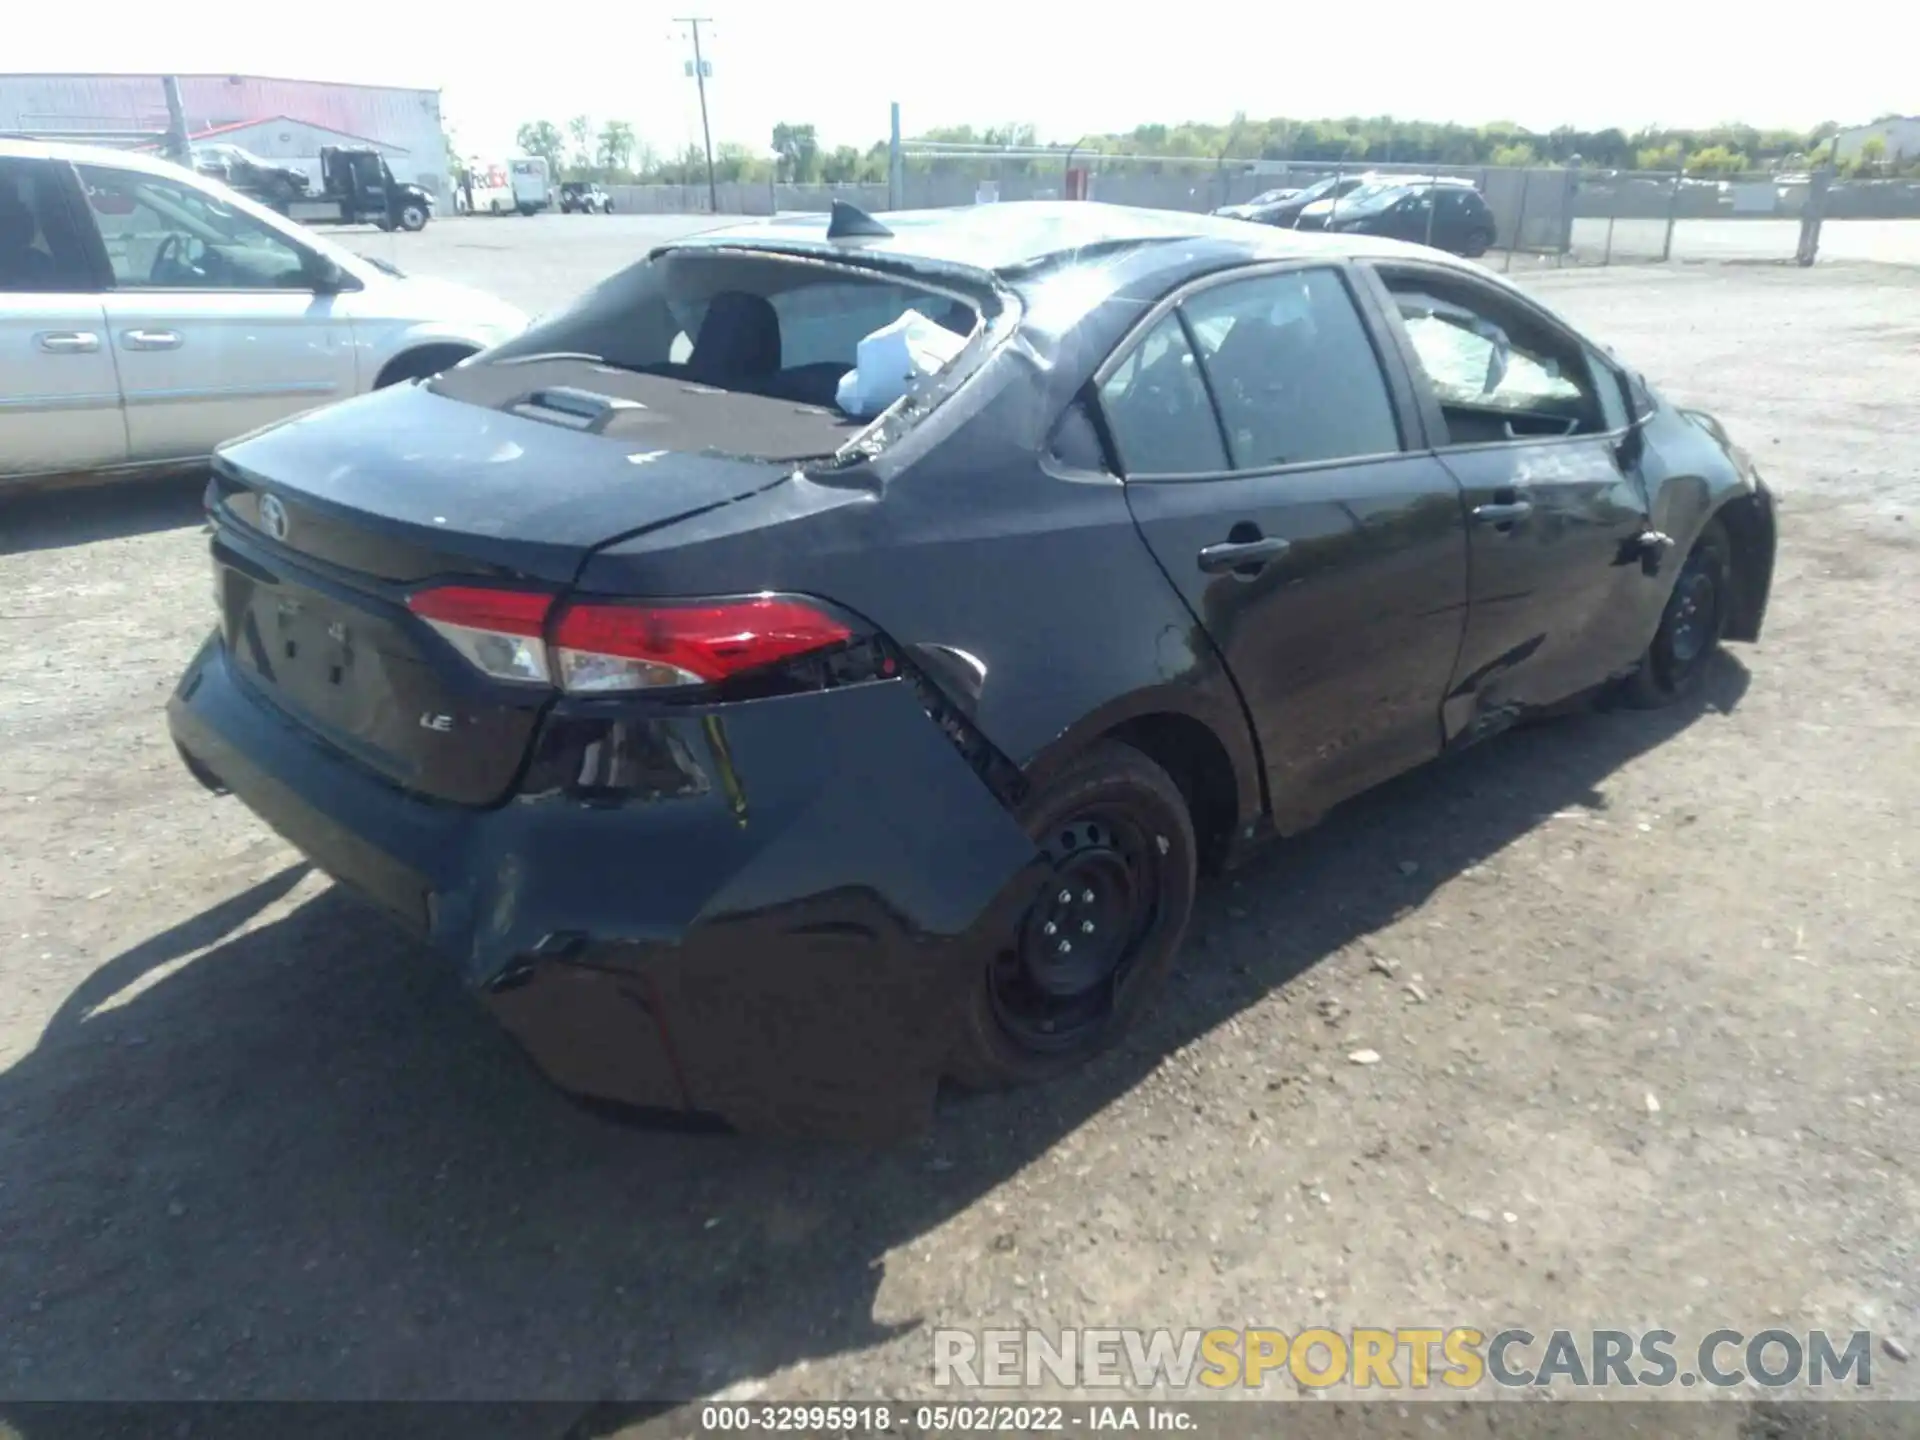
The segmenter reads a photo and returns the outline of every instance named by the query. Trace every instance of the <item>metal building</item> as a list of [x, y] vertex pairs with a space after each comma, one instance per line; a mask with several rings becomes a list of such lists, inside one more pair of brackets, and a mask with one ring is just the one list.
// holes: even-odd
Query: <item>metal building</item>
[[1854, 161], [1860, 159], [1863, 148], [1870, 140], [1877, 138], [1882, 142], [1884, 162], [1897, 163], [1920, 158], [1920, 116], [1891, 116], [1871, 123], [1840, 130], [1834, 140], [1835, 158], [1841, 161]]
[[[290, 160], [316, 172], [319, 143], [373, 143], [385, 153], [397, 179], [425, 185], [445, 204], [450, 201], [450, 163], [442, 124], [439, 91], [237, 75], [177, 74], [189, 134], [227, 140], [272, 158]], [[0, 74], [0, 131], [15, 130], [81, 140], [96, 134], [106, 143], [125, 143], [131, 133], [165, 131], [168, 120], [162, 75]]]

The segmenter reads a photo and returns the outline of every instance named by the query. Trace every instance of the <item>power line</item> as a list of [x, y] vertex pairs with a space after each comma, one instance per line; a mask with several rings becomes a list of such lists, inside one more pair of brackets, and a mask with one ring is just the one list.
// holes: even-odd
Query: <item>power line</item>
[[690, 26], [694, 54], [692, 73], [697, 82], [710, 197], [710, 207], [713, 213], [718, 213], [717, 188], [705, 87], [707, 68], [702, 56], [699, 25], [713, 23], [710, 17], [676, 17], [675, 22]]

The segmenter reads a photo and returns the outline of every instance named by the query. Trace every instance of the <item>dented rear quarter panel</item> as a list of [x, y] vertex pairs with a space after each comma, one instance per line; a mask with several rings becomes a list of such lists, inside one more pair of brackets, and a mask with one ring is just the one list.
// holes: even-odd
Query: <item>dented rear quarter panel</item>
[[1023, 306], [1022, 323], [955, 394], [889, 447], [859, 465], [795, 476], [789, 483], [687, 521], [620, 541], [591, 556], [578, 582], [586, 592], [690, 595], [768, 589], [818, 595], [860, 614], [901, 646], [998, 750], [1037, 781], [1097, 736], [1141, 715], [1177, 714], [1201, 721], [1220, 741], [1234, 770], [1241, 826], [1253, 823], [1263, 808], [1259, 766], [1242, 704], [1218, 655], [1141, 540], [1119, 480], [1052, 467], [1044, 458], [1052, 428], [1103, 359], [1153, 301], [1191, 275], [1243, 258], [1230, 246], [1201, 240], [1146, 253], [1122, 250], [1096, 261], [1013, 278]]

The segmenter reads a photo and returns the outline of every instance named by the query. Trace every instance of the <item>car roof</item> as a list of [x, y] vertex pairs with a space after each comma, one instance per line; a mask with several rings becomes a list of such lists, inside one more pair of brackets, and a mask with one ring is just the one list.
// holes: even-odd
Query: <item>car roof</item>
[[181, 167], [163, 158], [120, 148], [38, 140], [0, 134], [0, 159], [49, 159], [78, 164], [107, 164], [166, 177], [177, 177], [183, 173]]
[[832, 253], [864, 255], [910, 265], [915, 261], [1000, 274], [1073, 260], [1085, 252], [1106, 255], [1120, 249], [1206, 249], [1222, 263], [1366, 255], [1405, 256], [1417, 248], [1377, 237], [1254, 226], [1240, 220], [1198, 213], [1156, 210], [1084, 201], [1013, 201], [932, 210], [888, 212], [875, 218], [892, 233], [828, 241], [828, 215], [797, 215], [703, 232], [661, 248], [741, 247], [813, 254]]

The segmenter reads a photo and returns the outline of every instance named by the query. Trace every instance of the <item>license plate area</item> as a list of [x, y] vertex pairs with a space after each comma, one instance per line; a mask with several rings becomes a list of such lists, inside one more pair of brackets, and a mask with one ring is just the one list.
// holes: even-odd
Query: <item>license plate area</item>
[[412, 791], [460, 804], [490, 804], [502, 796], [519, 770], [541, 710], [541, 697], [500, 694], [480, 676], [462, 676], [458, 656], [431, 657], [420, 647], [437, 642], [392, 597], [360, 594], [330, 579], [313, 577], [273, 556], [216, 543], [213, 554], [225, 645], [238, 671], [260, 695], [334, 748]]

